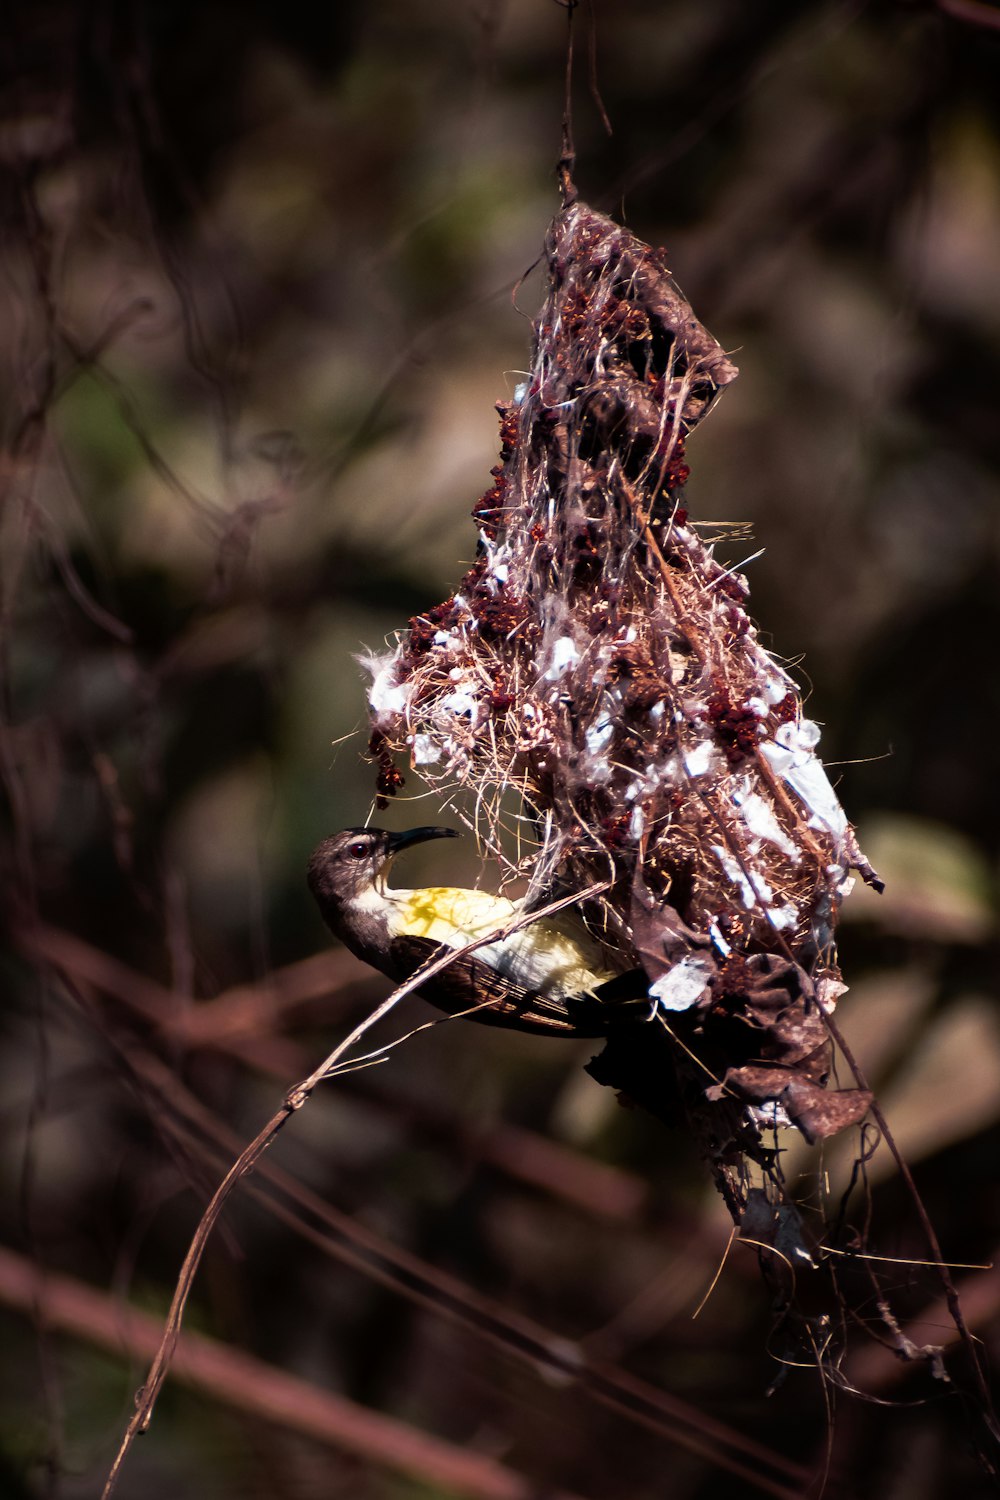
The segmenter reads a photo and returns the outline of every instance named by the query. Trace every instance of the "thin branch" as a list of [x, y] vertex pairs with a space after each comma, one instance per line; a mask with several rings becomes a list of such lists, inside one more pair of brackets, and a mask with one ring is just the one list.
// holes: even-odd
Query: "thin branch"
[[[845, 1363], [843, 1371], [847, 1379], [864, 1394], [886, 1391], [906, 1378], [912, 1366], [902, 1359], [894, 1345], [878, 1342], [869, 1342], [853, 1350]], [[993, 1322], [1000, 1314], [1000, 1269], [995, 1267], [989, 1271], [965, 1278], [961, 1286], [961, 1299], [966, 1322], [970, 1330]], [[944, 1345], [954, 1344], [960, 1336], [957, 1328], [948, 1326], [950, 1311], [946, 1298], [942, 1297], [911, 1318], [902, 1329], [903, 1337], [909, 1342], [919, 1346], [922, 1331], [933, 1327], [935, 1340]]]
[[994, 30], [1000, 30], [1000, 9], [984, 0], [937, 0], [938, 8], [953, 19], [972, 25]]
[[563, 207], [567, 207], [576, 200], [578, 194], [573, 178], [576, 160], [576, 153], [573, 129], [572, 110], [574, 15], [578, 0], [556, 0], [567, 10], [567, 29], [564, 89], [564, 105], [561, 129], [561, 152], [557, 167]]
[[[354, 985], [356, 977], [367, 987], [370, 969], [344, 950], [329, 950], [279, 969], [255, 985], [239, 985], [201, 1002], [172, 991], [64, 930], [38, 923], [20, 935], [21, 950], [34, 961], [45, 963], [73, 982], [104, 993], [153, 1026], [167, 1041], [191, 1048], [210, 1047], [267, 1077], [282, 1080], [303, 1075], [305, 1051], [296, 1040], [272, 1032], [296, 1007]], [[350, 1091], [463, 1158], [474, 1157], [589, 1214], [625, 1222], [638, 1218], [648, 1197], [648, 1187], [636, 1173], [591, 1158], [561, 1142], [504, 1120], [492, 1120], [486, 1130], [480, 1118], [466, 1118], [430, 1099], [390, 1093], [373, 1078], [353, 1078]]]
[[[263, 1160], [247, 1192], [296, 1233], [334, 1259], [438, 1316], [445, 1316], [536, 1371], [547, 1370], [625, 1416], [768, 1493], [783, 1497], [787, 1481], [807, 1482], [808, 1473], [792, 1460], [680, 1399], [624, 1371], [611, 1360], [487, 1296], [341, 1211], [269, 1160]], [[226, 1156], [235, 1149], [235, 1134], [189, 1092], [170, 1070], [152, 1055], [130, 1045], [124, 1051], [145, 1098], [157, 1101], [160, 1119], [188, 1151], [199, 1148], [204, 1155], [206, 1136]]]
[[229, 1170], [206, 1209], [181, 1268], [163, 1335], [143, 1388], [137, 1392], [135, 1409], [102, 1493], [105, 1500], [113, 1493], [121, 1467], [137, 1435], [148, 1428], [155, 1404], [169, 1369], [192, 1284], [209, 1238], [224, 1207], [236, 1186], [258, 1161], [293, 1114], [305, 1104], [316, 1087], [356, 1043], [406, 996], [461, 958], [487, 944], [500, 941], [536, 921], [602, 893], [609, 887], [605, 881], [578, 893], [572, 893], [530, 913], [525, 913], [459, 949], [448, 949], [433, 961], [424, 965], [361, 1021], [312, 1073], [289, 1091], [283, 1104]]
[[356, 982], [376, 982], [373, 971], [345, 949], [330, 949], [277, 969], [255, 984], [236, 985], [205, 1001], [160, 984], [66, 930], [42, 923], [25, 930], [20, 936], [20, 945], [27, 954], [87, 981], [118, 1000], [174, 1041], [189, 1046], [221, 1046], [246, 1037], [256, 1037], [280, 1024], [289, 1012]]
[[[458, 1446], [300, 1379], [249, 1355], [225, 1347], [203, 1334], [185, 1333], [176, 1350], [173, 1374], [185, 1385], [243, 1413], [332, 1446], [376, 1466], [398, 1472], [429, 1490], [455, 1492], [476, 1500], [537, 1500], [539, 1483], [470, 1448]], [[129, 1360], [149, 1359], [161, 1341], [158, 1319], [69, 1277], [46, 1274], [32, 1263], [0, 1247], [0, 1302], [30, 1316], [39, 1308], [45, 1325]], [[553, 1492], [552, 1500], [578, 1500], [567, 1491]]]
[[[956, 1286], [942, 1251], [939, 1239], [909, 1167], [896, 1142], [888, 1122], [873, 1092], [870, 1112], [894, 1160], [901, 1179], [913, 1206], [931, 1254], [933, 1267], [942, 1286], [948, 1313], [968, 1356], [984, 1424], [995, 1442], [1000, 1442], [1000, 1426], [983, 1366], [981, 1354], [968, 1326]], [[832, 1038], [838, 1047], [860, 1088], [871, 1090], [862, 1070], [832, 1015], [824, 1009], [823, 1017]]]

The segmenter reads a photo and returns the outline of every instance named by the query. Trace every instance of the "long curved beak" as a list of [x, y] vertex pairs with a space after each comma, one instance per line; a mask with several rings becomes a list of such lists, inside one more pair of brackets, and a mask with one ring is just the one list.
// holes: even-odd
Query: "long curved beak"
[[456, 830], [438, 826], [423, 826], [397, 833], [389, 832], [387, 840], [389, 854], [394, 856], [403, 849], [412, 845], [438, 838], [452, 838], [460, 836]]

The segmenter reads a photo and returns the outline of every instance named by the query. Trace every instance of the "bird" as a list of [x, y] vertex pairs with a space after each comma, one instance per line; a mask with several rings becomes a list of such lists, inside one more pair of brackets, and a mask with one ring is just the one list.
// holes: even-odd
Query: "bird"
[[[457, 837], [455, 829], [423, 825], [398, 833], [375, 827], [349, 827], [323, 840], [310, 857], [307, 880], [325, 923], [351, 952], [399, 984], [447, 948], [458, 949], [503, 927], [524, 913], [523, 903], [475, 889], [449, 887], [395, 888], [386, 883], [393, 859], [404, 850], [429, 840]], [[634, 996], [634, 971], [615, 970], [575, 909], [569, 906], [462, 956], [433, 976], [417, 992], [447, 1013], [472, 1012], [472, 1019], [521, 1031], [579, 1037], [605, 1036], [623, 985]]]

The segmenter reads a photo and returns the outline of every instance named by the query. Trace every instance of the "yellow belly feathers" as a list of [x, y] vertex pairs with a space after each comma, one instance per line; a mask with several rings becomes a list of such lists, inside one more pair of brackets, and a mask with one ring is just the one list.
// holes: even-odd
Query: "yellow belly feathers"
[[[541, 990], [556, 997], [580, 995], [616, 976], [577, 915], [564, 911], [555, 917], [535, 922], [500, 941], [485, 945], [472, 955], [528, 989]], [[456, 949], [490, 933], [520, 915], [521, 905], [506, 898], [470, 889], [430, 887], [414, 890], [386, 889], [384, 895], [394, 908], [390, 923], [392, 934], [424, 937]]]

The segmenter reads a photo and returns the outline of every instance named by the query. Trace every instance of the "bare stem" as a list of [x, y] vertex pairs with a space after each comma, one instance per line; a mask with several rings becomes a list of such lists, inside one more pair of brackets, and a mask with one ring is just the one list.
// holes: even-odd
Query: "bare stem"
[[523, 913], [459, 949], [447, 949], [437, 958], [422, 966], [358, 1024], [313, 1072], [288, 1092], [282, 1105], [228, 1171], [202, 1216], [180, 1271], [162, 1339], [144, 1384], [136, 1394], [136, 1409], [130, 1421], [102, 1493], [102, 1500], [110, 1500], [123, 1464], [136, 1436], [148, 1429], [158, 1395], [166, 1378], [195, 1276], [210, 1235], [233, 1190], [264, 1153], [291, 1116], [305, 1104], [318, 1083], [330, 1076], [346, 1053], [403, 998], [462, 957], [488, 944], [500, 941], [526, 926], [605, 892], [610, 882], [599, 882], [580, 892], [567, 895], [529, 913]]

